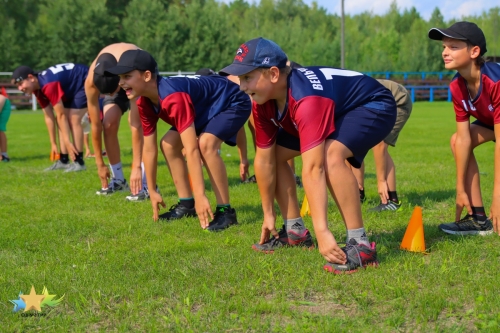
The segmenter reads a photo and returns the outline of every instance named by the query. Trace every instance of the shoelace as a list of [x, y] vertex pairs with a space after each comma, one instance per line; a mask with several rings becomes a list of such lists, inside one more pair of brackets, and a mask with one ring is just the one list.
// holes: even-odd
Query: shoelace
[[358, 249], [354, 244], [348, 243], [347, 243], [344, 249], [345, 254], [346, 252], [347, 259], [349, 259], [348, 252], [349, 250], [353, 248], [355, 251], [359, 261], [359, 265], [362, 266], [362, 260]]

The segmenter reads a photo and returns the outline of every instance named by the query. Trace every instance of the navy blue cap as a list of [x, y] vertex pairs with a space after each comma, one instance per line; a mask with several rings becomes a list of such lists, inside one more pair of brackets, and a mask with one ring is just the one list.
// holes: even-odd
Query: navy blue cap
[[115, 66], [104, 71], [107, 75], [111, 74], [118, 75], [127, 73], [134, 70], [149, 71], [154, 74], [158, 72], [157, 64], [154, 58], [146, 51], [139, 49], [134, 50], [129, 50], [124, 52], [121, 56], [116, 66]]
[[443, 37], [447, 37], [451, 38], [470, 42], [472, 45], [480, 47], [480, 56], [487, 52], [486, 44], [486, 40], [483, 31], [473, 22], [462, 21], [455, 23], [447, 29], [439, 28], [431, 28], [428, 33], [428, 38], [435, 40], [442, 40]]
[[236, 76], [243, 75], [257, 68], [268, 68], [275, 67], [282, 68], [286, 67], [287, 57], [281, 48], [273, 41], [259, 37], [260, 38], [253, 39], [241, 45], [238, 49], [232, 64], [222, 69], [219, 73], [224, 74], [234, 75]]
[[112, 54], [108, 53], [103, 53], [97, 58], [96, 63], [94, 68], [93, 83], [102, 94], [109, 94], [114, 93], [117, 89], [120, 80], [117, 75], [107, 74], [106, 70], [111, 68], [117, 65], [117, 60]]
[[27, 66], [18, 66], [14, 71], [11, 79], [12, 83], [18, 84], [20, 82], [28, 78], [28, 75], [35, 75], [38, 73], [35, 71]]

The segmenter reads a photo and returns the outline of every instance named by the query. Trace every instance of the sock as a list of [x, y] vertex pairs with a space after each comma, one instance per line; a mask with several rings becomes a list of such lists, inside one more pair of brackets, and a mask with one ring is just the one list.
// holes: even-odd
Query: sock
[[484, 222], [486, 219], [487, 218], [485, 213], [484, 206], [482, 207], [470, 207], [472, 208], [473, 216], [480, 222]]
[[231, 208], [230, 204], [225, 204], [219, 205], [219, 203], [216, 207], [216, 213], [219, 212], [223, 212]]
[[147, 181], [145, 173], [144, 163], [142, 161], [141, 164], [141, 171], [142, 183], [143, 189], [148, 190]]
[[360, 200], [363, 201], [364, 201], [366, 197], [365, 196], [365, 191], [364, 189], [360, 189], [359, 191], [360, 195]]
[[78, 152], [78, 154], [75, 159], [74, 162], [77, 163], [82, 166], [85, 164], [83, 158], [83, 152]]
[[122, 164], [120, 161], [119, 163], [112, 165], [110, 165], [112, 173], [112, 177], [115, 179], [122, 181], [124, 181], [124, 176], [122, 168]]
[[369, 247], [370, 247], [370, 244], [364, 228], [358, 228], [360, 229], [355, 229], [347, 230], [347, 242], [351, 239], [355, 239], [359, 244], [363, 244]]
[[397, 191], [390, 191], [388, 192], [389, 196], [389, 200], [390, 200], [396, 203], [400, 203], [399, 202], [397, 194]]
[[60, 153], [60, 162], [64, 164], [68, 164], [69, 162], [69, 154], [64, 154]]
[[2, 156], [6, 158], [8, 158], [8, 153], [6, 152], [2, 152]]
[[292, 231], [299, 233], [303, 233], [306, 229], [302, 217], [297, 217], [299, 218], [289, 219], [285, 219], [284, 222], [285, 229], [287, 232]]
[[193, 197], [189, 198], [180, 198], [178, 203], [185, 207], [189, 209], [190, 209], [194, 208], [195, 204], [194, 202], [194, 198]]

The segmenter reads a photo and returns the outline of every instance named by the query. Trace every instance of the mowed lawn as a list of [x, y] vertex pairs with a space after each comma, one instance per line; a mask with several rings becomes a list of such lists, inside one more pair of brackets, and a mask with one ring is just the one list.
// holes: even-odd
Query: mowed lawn
[[[237, 210], [239, 225], [215, 234], [202, 231], [196, 218], [167, 223], [154, 223], [149, 202], [135, 203], [125, 202], [125, 192], [101, 198], [94, 194], [100, 186], [93, 159], [86, 159], [88, 171], [79, 173], [43, 172], [50, 164], [48, 135], [41, 112], [14, 112], [8, 125], [10, 163], [0, 163], [0, 332], [46, 331], [51, 332], [435, 332], [500, 332], [500, 238], [496, 235], [484, 237], [452, 237], [437, 230], [438, 223], [454, 220], [455, 168], [449, 145], [449, 139], [455, 128], [452, 104], [443, 102], [415, 103], [412, 115], [401, 135], [397, 147], [389, 149], [397, 166], [398, 193], [404, 204], [404, 211], [368, 214], [367, 209], [379, 203], [372, 155], [367, 158], [366, 192], [369, 199], [363, 206], [365, 225], [372, 241], [377, 243], [380, 265], [351, 275], [336, 276], [322, 270], [324, 260], [317, 250], [307, 251], [296, 248], [283, 249], [270, 256], [254, 252], [250, 246], [259, 239], [262, 217], [257, 184], [240, 184], [238, 173], [239, 164], [237, 150], [228, 146], [221, 148], [228, 170], [232, 204]], [[29, 294], [32, 284], [40, 295], [44, 286], [58, 298], [64, 294], [63, 302], [55, 307], [42, 307], [45, 317], [23, 317], [8, 300], [16, 300], [20, 291]], [[416, 205], [422, 206], [427, 255], [402, 251], [398, 249], [413, 209]], [[493, 186], [494, 144], [489, 143], [477, 149], [485, 205], [488, 212]], [[161, 156], [159, 164], [158, 183], [168, 207], [176, 202], [176, 194], [167, 168]], [[131, 150], [130, 131], [125, 116], [120, 131], [121, 149], [126, 177], [130, 175]], [[330, 227], [339, 241], [345, 241], [345, 229], [337, 208], [332, 200], [329, 209]], [[215, 206], [214, 196], [207, 181], [208, 197]], [[254, 154], [248, 134], [250, 157], [253, 163]], [[169, 127], [161, 123], [160, 132], [165, 132]], [[308, 216], [305, 223], [312, 229], [312, 221]], [[299, 189], [299, 199], [303, 200], [303, 189]], [[297, 159], [298, 173], [302, 163]]]

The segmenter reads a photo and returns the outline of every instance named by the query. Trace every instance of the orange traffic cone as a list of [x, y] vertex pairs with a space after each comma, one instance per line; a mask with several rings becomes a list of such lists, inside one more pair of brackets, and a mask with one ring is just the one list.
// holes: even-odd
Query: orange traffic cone
[[417, 252], [425, 252], [426, 249], [425, 244], [423, 224], [422, 213], [422, 207], [416, 206], [413, 212], [404, 236], [400, 246], [400, 248], [408, 251]]
[[307, 215], [311, 216], [310, 215], [310, 210], [307, 198], [305, 195], [304, 198], [301, 210], [300, 209], [300, 213], [301, 217], [305, 217]]

